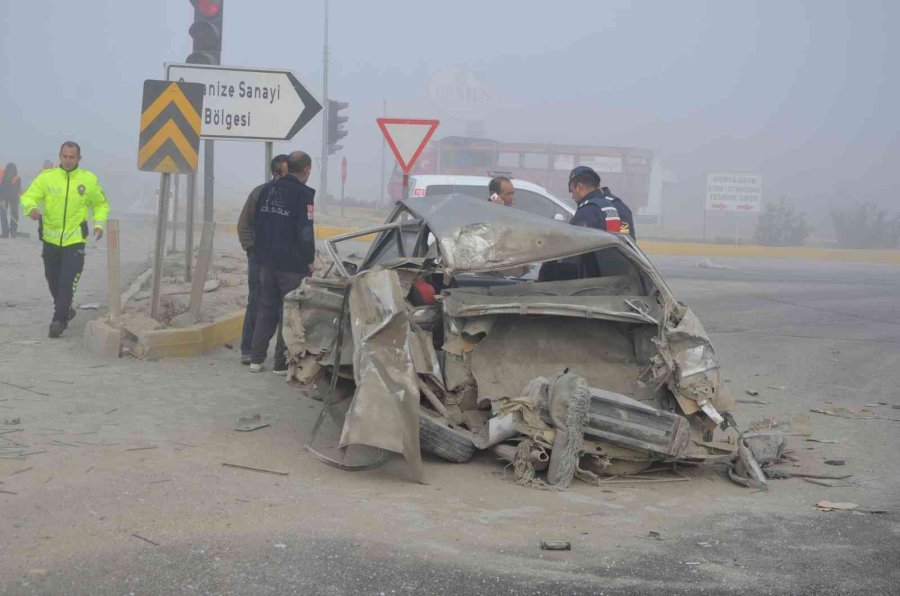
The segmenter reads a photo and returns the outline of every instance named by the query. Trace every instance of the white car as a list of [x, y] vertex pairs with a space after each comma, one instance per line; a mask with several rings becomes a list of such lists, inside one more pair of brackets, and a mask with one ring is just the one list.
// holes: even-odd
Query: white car
[[[454, 194], [469, 196], [479, 199], [489, 200], [488, 184], [492, 178], [485, 176], [457, 175], [418, 175], [410, 177], [409, 198], [420, 197], [443, 196]], [[539, 185], [519, 179], [511, 179], [515, 192], [513, 207], [538, 215], [563, 221], [569, 221], [575, 211], [575, 204], [571, 201], [558, 198]]]

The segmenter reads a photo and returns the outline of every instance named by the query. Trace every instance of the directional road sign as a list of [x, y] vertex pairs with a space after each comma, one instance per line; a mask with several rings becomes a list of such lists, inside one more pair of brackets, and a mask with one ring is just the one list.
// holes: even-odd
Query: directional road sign
[[144, 84], [139, 143], [138, 166], [139, 170], [166, 173], [189, 174], [197, 172], [201, 113], [203, 102], [203, 85], [154, 80], [146, 80]]
[[710, 173], [707, 178], [706, 209], [712, 211], [761, 212], [761, 176], [754, 174]]
[[396, 158], [404, 175], [408, 175], [439, 124], [439, 120], [377, 118], [377, 123]]
[[204, 84], [205, 90], [201, 136], [208, 139], [236, 139], [274, 141], [290, 139], [322, 109], [321, 103], [314, 97], [291, 71], [276, 69], [257, 69], [191, 64], [166, 64], [166, 78], [171, 81], [184, 81]]

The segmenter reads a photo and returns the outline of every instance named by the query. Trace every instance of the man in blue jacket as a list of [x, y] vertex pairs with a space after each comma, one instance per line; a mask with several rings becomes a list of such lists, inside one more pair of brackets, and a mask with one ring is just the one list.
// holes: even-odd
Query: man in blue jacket
[[[306, 185], [311, 172], [311, 157], [303, 152], [297, 151], [288, 155], [287, 174], [268, 185], [259, 199], [253, 223], [254, 237], [253, 257], [260, 267], [259, 280], [259, 303], [251, 351], [250, 371], [256, 373], [262, 370], [270, 341], [281, 320], [284, 296], [298, 287], [303, 279], [312, 272], [315, 255], [315, 241], [313, 223], [315, 191]], [[274, 372], [284, 374], [287, 369], [284, 341], [279, 332], [276, 342]]]

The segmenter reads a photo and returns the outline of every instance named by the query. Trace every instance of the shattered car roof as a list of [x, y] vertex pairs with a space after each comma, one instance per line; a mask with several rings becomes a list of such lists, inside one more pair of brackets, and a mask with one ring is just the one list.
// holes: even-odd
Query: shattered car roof
[[629, 253], [635, 252], [621, 236], [603, 231], [576, 226], [514, 208], [497, 205], [490, 202], [463, 195], [454, 194], [436, 197], [406, 199], [400, 202], [416, 217], [422, 219], [438, 240], [446, 269], [450, 271], [485, 271], [502, 269], [581, 254], [617, 245]]

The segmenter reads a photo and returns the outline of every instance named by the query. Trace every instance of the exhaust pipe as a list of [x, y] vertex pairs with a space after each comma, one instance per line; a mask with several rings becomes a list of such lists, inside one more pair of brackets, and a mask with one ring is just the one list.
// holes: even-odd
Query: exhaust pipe
[[[541, 471], [547, 468], [549, 464], [549, 455], [544, 451], [537, 449], [532, 449], [529, 454], [528, 459], [535, 471]], [[517, 451], [517, 446], [508, 444], [499, 444], [494, 446], [492, 450], [497, 457], [512, 463], [515, 459]]]

